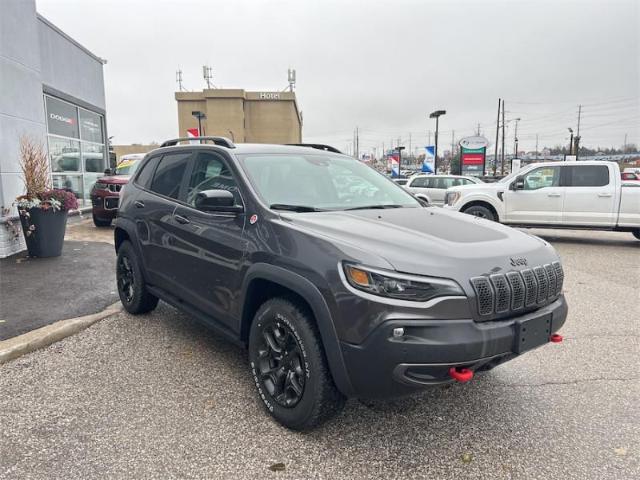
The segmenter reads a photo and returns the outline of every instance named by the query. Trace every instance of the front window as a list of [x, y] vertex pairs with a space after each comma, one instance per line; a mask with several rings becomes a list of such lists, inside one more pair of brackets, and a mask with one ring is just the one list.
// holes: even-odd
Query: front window
[[536, 190], [541, 188], [559, 186], [560, 167], [541, 167], [533, 170], [525, 175], [524, 180], [524, 190]]
[[318, 154], [249, 154], [239, 156], [244, 168], [247, 172], [254, 187], [265, 202], [273, 208], [282, 207], [302, 207], [311, 210], [338, 210], [376, 208], [421, 207], [420, 203], [399, 186], [371, 168], [349, 157]]

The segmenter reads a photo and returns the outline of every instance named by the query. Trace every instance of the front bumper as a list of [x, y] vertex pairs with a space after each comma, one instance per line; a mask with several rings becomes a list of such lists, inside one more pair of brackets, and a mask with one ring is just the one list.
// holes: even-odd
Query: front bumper
[[[429, 385], [452, 382], [449, 372], [450, 367], [462, 367], [477, 371], [490, 369], [548, 341], [548, 337], [559, 330], [565, 322], [568, 310], [563, 294], [557, 300], [535, 311], [516, 317], [497, 321], [477, 322], [470, 320], [408, 320], [396, 319], [385, 322], [370, 334], [361, 345], [340, 342], [345, 363], [357, 396], [367, 398], [384, 398], [412, 393]], [[527, 332], [524, 325], [542, 325], [542, 337], [533, 338], [534, 333]], [[404, 336], [393, 337], [393, 329], [404, 327]]]
[[91, 193], [92, 211], [95, 216], [102, 219], [111, 219], [116, 218], [119, 204], [119, 195], [112, 192], [106, 192], [104, 193], [100, 192], [100, 194]]

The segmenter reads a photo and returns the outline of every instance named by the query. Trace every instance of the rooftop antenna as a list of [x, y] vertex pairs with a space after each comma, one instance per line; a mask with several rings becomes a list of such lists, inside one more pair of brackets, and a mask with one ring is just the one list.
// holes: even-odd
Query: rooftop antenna
[[183, 73], [180, 69], [176, 71], [176, 82], [178, 83], [179, 91], [183, 91], [185, 90], [183, 86]]
[[212, 67], [206, 65], [204, 66], [203, 67], [203, 78], [205, 79], [207, 86], [208, 90], [212, 88], [212, 76], [213, 78], [212, 71]]
[[289, 68], [291, 69], [288, 69], [288, 73], [289, 91], [293, 92], [295, 88], [296, 78], [296, 71], [297, 70]]

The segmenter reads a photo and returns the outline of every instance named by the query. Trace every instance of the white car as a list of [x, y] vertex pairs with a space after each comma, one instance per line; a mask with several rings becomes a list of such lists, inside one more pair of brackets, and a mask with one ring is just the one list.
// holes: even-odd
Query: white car
[[602, 161], [580, 161], [575, 162], [548, 162], [531, 164], [495, 183], [454, 187], [446, 192], [445, 208], [516, 226], [533, 227], [595, 229], [631, 232], [640, 240], [640, 182], [622, 182], [618, 163]]
[[405, 187], [405, 189], [417, 197], [427, 201], [430, 204], [440, 206], [444, 204], [445, 193], [448, 188], [465, 185], [471, 185], [483, 183], [480, 179], [474, 177], [451, 175], [418, 174], [411, 177]]

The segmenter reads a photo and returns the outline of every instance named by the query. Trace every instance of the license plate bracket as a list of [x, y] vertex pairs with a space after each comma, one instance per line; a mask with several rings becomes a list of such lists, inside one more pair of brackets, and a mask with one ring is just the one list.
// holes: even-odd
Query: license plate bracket
[[552, 320], [552, 314], [542, 316], [520, 321], [516, 323], [516, 340], [514, 348], [515, 353], [522, 353], [547, 343], [551, 334]]

